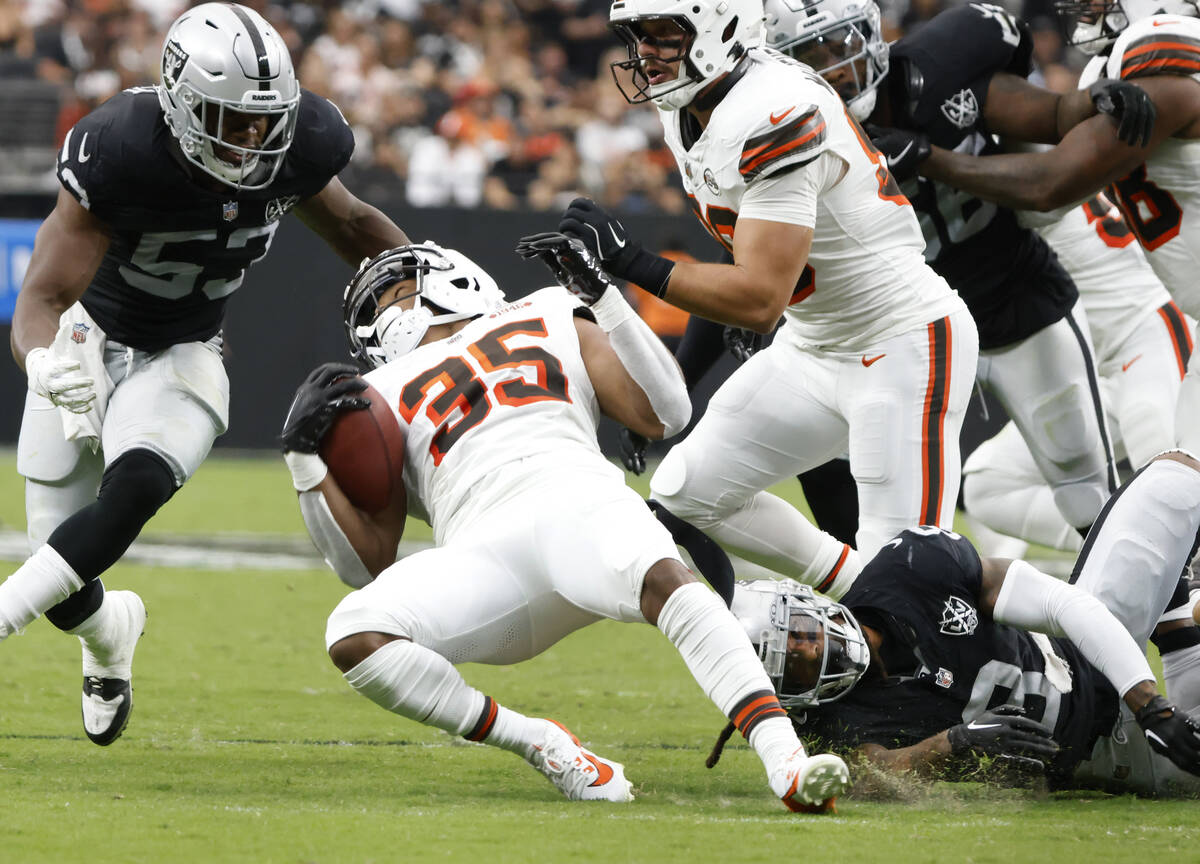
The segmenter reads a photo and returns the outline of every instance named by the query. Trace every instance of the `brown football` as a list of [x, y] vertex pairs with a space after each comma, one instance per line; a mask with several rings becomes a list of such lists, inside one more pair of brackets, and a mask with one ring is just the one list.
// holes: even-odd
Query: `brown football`
[[341, 412], [321, 442], [319, 453], [338, 485], [352, 504], [360, 509], [373, 514], [385, 509], [397, 494], [403, 497], [396, 503], [406, 506], [403, 472], [405, 445], [404, 434], [395, 416], [380, 393], [369, 384], [360, 395], [371, 403], [368, 409]]

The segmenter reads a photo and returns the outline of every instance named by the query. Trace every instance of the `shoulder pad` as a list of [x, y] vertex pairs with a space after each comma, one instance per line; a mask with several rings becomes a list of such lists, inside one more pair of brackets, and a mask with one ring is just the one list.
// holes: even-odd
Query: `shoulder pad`
[[920, 53], [935, 59], [937, 79], [946, 78], [945, 87], [958, 89], [980, 76], [1003, 71], [1026, 77], [1032, 70], [1032, 37], [1027, 26], [998, 5], [987, 3], [971, 3], [951, 8], [934, 17], [930, 22], [910, 36], [904, 37], [893, 46], [892, 53], [898, 56]]
[[1125, 79], [1156, 75], [1192, 76], [1200, 73], [1200, 22], [1193, 18], [1159, 15], [1136, 22], [1123, 32], [1115, 44], [1109, 66], [1109, 74]]
[[95, 203], [110, 199], [119, 199], [128, 180], [123, 171], [144, 169], [154, 155], [155, 124], [161, 119], [161, 110], [154, 87], [137, 87], [120, 92], [83, 117], [70, 129], [65, 137], [56, 162], [56, 173], [61, 183], [85, 208], [92, 209]]
[[739, 160], [739, 171], [746, 183], [771, 174], [785, 166], [794, 167], [812, 161], [823, 151], [828, 134], [825, 118], [816, 104], [799, 105], [794, 103], [771, 112], [760, 119], [743, 144]]
[[295, 136], [287, 157], [310, 172], [323, 178], [318, 188], [341, 171], [348, 163], [354, 150], [353, 132], [341, 112], [333, 102], [302, 88], [300, 105]]

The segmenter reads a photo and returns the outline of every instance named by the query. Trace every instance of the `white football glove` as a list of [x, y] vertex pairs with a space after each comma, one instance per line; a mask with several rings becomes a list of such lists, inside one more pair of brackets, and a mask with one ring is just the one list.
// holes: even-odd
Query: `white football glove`
[[57, 357], [46, 347], [37, 347], [28, 352], [25, 362], [29, 389], [73, 413], [82, 414], [88, 412], [97, 395], [94, 378], [77, 373], [81, 365], [78, 361]]

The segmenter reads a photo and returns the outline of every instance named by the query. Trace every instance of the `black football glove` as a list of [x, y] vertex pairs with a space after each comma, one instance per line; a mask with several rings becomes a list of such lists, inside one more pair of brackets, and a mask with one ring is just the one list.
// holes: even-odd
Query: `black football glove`
[[526, 259], [540, 258], [552, 272], [557, 282], [588, 305], [594, 303], [613, 283], [606, 273], [602, 270], [596, 258], [580, 240], [555, 232], [545, 232], [522, 237], [516, 247], [517, 254]]
[[1118, 123], [1118, 138], [1130, 146], [1145, 147], [1150, 141], [1156, 118], [1156, 107], [1144, 90], [1133, 83], [1115, 79], [1100, 79], [1088, 88], [1088, 93], [1097, 111], [1110, 116]]
[[1200, 725], [1170, 703], [1159, 694], [1135, 713], [1135, 718], [1142, 729], [1152, 749], [1166, 757], [1178, 767], [1193, 774], [1200, 775]]
[[903, 182], [918, 175], [920, 164], [929, 157], [931, 151], [929, 139], [924, 133], [867, 124], [865, 130], [871, 138], [872, 142], [885, 158], [887, 167], [897, 182]]
[[619, 435], [619, 455], [622, 463], [627, 470], [636, 475], [641, 475], [646, 469], [646, 451], [649, 444], [649, 439], [622, 426]]
[[348, 363], [324, 363], [314, 369], [295, 392], [280, 438], [283, 452], [316, 453], [323, 438], [340, 412], [350, 410], [363, 410], [370, 406], [369, 400], [355, 395], [367, 388], [367, 383], [359, 376], [360, 370]]
[[664, 296], [674, 262], [645, 250], [641, 244], [629, 238], [623, 226], [594, 201], [583, 196], [572, 201], [561, 217], [558, 228], [563, 233], [582, 241], [600, 262], [605, 271], [618, 278], [630, 281], [658, 297]]
[[969, 753], [989, 755], [1002, 758], [1023, 769], [1040, 771], [1044, 769], [1045, 762], [1054, 758], [1059, 753], [1059, 745], [1052, 739], [1052, 730], [1043, 724], [1026, 717], [1024, 709], [1016, 705], [1002, 705], [981, 715], [970, 722], [950, 727], [948, 734], [952, 755], [961, 756]]
[[764, 347], [766, 336], [751, 330], [733, 326], [726, 326], [723, 331], [723, 339], [726, 349], [740, 362], [744, 362]]

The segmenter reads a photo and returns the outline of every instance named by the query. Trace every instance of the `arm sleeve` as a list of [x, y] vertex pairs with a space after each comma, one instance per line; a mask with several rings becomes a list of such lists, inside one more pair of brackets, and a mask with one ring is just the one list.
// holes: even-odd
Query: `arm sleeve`
[[809, 162], [793, 167], [784, 168], [771, 175], [751, 182], [741, 200], [738, 218], [751, 218], [795, 224], [810, 228], [815, 226], [817, 200], [820, 194], [836, 185], [844, 173], [845, 162], [833, 153], [825, 151]]
[[671, 437], [683, 431], [691, 417], [691, 403], [683, 377], [672, 355], [662, 342], [628, 304], [615, 286], [610, 286], [591, 308], [597, 323], [608, 336], [616, 355], [629, 374], [646, 395], [654, 411], [665, 430], [665, 437]]
[[355, 551], [334, 517], [323, 494], [318, 491], [307, 491], [299, 493], [299, 503], [303, 519], [315, 546], [329, 566], [343, 582], [354, 588], [361, 588], [371, 582], [373, 578]]
[[1070, 639], [1084, 656], [1107, 678], [1121, 696], [1137, 684], [1155, 678], [1141, 648], [1117, 619], [1097, 598], [1077, 587], [1053, 578], [1023, 561], [1014, 561], [1008, 568], [993, 611], [993, 619], [999, 623]]

